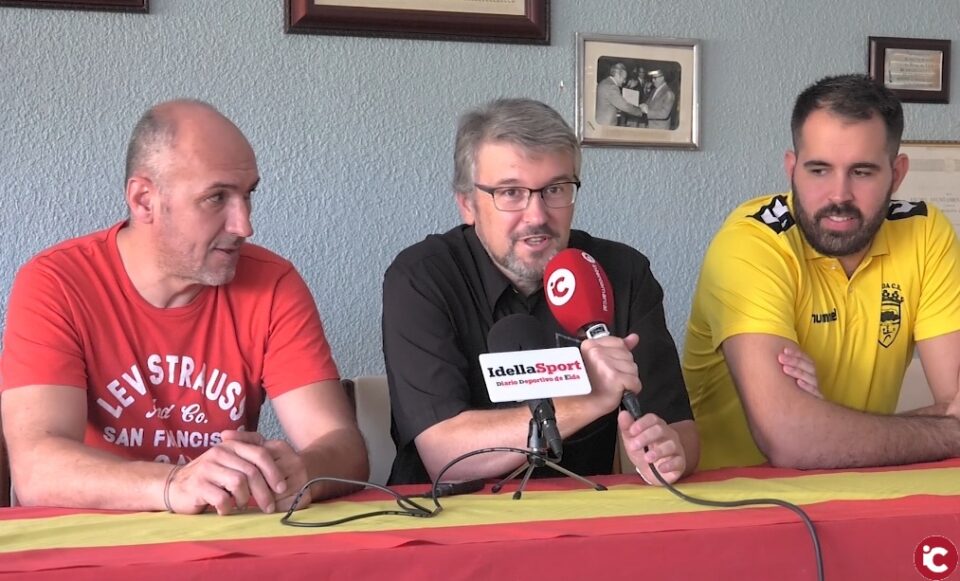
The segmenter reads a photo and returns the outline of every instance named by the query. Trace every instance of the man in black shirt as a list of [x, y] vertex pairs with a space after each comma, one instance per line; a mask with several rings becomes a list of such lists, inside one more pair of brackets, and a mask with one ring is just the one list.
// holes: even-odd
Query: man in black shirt
[[[525, 447], [530, 412], [525, 405], [490, 403], [477, 356], [487, 352], [487, 333], [496, 321], [515, 312], [534, 316], [561, 346], [580, 345], [592, 390], [588, 395], [556, 398], [557, 422], [564, 440], [562, 466], [585, 475], [611, 473], [618, 428], [623, 436], [625, 449], [647, 482], [656, 482], [646, 463], [653, 462], [669, 482], [694, 470], [699, 454], [698, 441], [674, 343], [665, 326], [660, 286], [652, 275], [647, 258], [626, 245], [596, 238], [570, 228], [579, 180], [580, 148], [570, 126], [551, 108], [534, 100], [502, 99], [462, 117], [456, 140], [454, 190], [464, 224], [442, 235], [434, 235], [400, 253], [386, 273], [384, 283], [383, 342], [392, 406], [392, 434], [398, 450], [391, 477], [392, 484], [429, 482], [449, 460], [471, 450], [496, 446]], [[557, 252], [569, 246], [587, 251], [604, 267], [612, 283], [616, 311], [611, 337], [580, 341], [563, 333], [550, 313], [541, 284], [545, 265]], [[458, 464], [445, 474], [444, 481], [499, 477], [526, 461], [516, 453], [481, 454]], [[637, 392], [645, 415], [635, 422], [626, 411], [616, 414], [624, 389]], [[557, 475], [544, 469], [542, 476]]]

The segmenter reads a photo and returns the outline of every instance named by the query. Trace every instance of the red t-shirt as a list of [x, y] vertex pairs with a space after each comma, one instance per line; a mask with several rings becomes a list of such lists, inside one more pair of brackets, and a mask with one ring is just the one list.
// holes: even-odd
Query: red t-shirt
[[219, 442], [222, 429], [256, 430], [264, 395], [273, 397], [314, 382], [339, 378], [311, 293], [291, 263], [261, 247], [246, 243], [242, 248], [234, 280], [223, 286], [204, 288], [189, 305], [175, 308], [155, 308], [138, 293], [124, 270], [115, 240], [124, 222], [109, 229], [62, 243], [41, 253], [24, 265], [16, 277], [9, 303], [2, 364], [3, 390], [32, 385], [73, 386], [87, 390], [87, 424], [84, 443], [132, 459], [185, 463]]

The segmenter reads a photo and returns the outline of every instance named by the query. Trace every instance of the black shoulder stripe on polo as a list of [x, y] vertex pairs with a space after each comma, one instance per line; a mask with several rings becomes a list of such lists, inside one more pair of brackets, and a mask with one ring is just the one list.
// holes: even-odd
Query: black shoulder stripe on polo
[[794, 218], [790, 212], [786, 197], [782, 195], [777, 195], [770, 200], [770, 202], [760, 207], [759, 211], [750, 216], [769, 227], [770, 229], [779, 234], [786, 232], [795, 224]]
[[897, 220], [917, 216], [928, 216], [928, 211], [926, 203], [922, 201], [916, 202], [912, 202], [904, 200], [891, 200], [888, 211], [887, 220]]

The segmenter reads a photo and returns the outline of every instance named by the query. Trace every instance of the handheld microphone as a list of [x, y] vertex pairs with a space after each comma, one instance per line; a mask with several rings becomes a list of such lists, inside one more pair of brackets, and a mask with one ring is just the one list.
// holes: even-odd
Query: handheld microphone
[[[556, 254], [545, 267], [543, 285], [549, 307], [554, 317], [566, 333], [590, 339], [610, 336], [609, 326], [613, 324], [614, 298], [609, 279], [599, 263], [588, 253], [578, 249], [568, 248]], [[622, 397], [623, 406], [636, 420], [642, 415], [637, 394], [625, 390]]]
[[[488, 334], [488, 350], [493, 353], [542, 349], [548, 347], [548, 339], [541, 325], [533, 316], [524, 314], [513, 314], [498, 320], [491, 328]], [[562, 441], [556, 420], [555, 410], [551, 398], [529, 400], [526, 402], [539, 426], [542, 434], [554, 456], [558, 458], [562, 456]]]

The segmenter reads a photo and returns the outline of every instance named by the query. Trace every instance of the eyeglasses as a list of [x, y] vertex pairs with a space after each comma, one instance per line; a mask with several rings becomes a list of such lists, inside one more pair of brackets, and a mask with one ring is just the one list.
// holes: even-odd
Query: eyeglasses
[[540, 189], [533, 189], [515, 186], [491, 187], [478, 184], [473, 184], [477, 189], [491, 195], [495, 206], [498, 210], [511, 212], [524, 210], [528, 207], [531, 196], [535, 193], [539, 193], [547, 208], [565, 208], [574, 204], [578, 190], [582, 184], [576, 180], [550, 184]]

